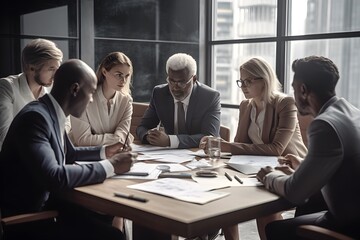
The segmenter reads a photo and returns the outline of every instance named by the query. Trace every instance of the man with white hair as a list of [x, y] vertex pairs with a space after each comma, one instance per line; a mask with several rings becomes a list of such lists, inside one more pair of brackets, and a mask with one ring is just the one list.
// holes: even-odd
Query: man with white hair
[[136, 131], [139, 138], [143, 143], [159, 146], [168, 146], [172, 148], [189, 148], [198, 147], [201, 138], [208, 135], [219, 136], [220, 122], [220, 93], [217, 91], [197, 81], [196, 73], [197, 69], [196, 61], [189, 55], [184, 53], [178, 53], [173, 55], [167, 60], [166, 69], [168, 76], [166, 80], [167, 84], [158, 85], [154, 88], [150, 102], [149, 108], [145, 112], [141, 122]]

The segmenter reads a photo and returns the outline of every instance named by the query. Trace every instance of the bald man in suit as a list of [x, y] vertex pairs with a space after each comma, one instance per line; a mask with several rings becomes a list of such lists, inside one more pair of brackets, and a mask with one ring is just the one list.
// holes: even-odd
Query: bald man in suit
[[[82, 61], [73, 59], [66, 62], [57, 70], [54, 79], [54, 85], [50, 94], [46, 94], [37, 101], [31, 102], [22, 109], [14, 119], [6, 136], [0, 156], [0, 171], [1, 177], [0, 181], [1, 193], [0, 205], [3, 216], [46, 210], [54, 207], [60, 211], [59, 222], [64, 223], [64, 226], [74, 225], [78, 233], [71, 233], [72, 236], [80, 236], [95, 239], [102, 236], [108, 239], [123, 239], [123, 234], [118, 230], [106, 224], [98, 224], [101, 220], [91, 220], [96, 214], [60, 202], [54, 195], [75, 187], [102, 182], [108, 177], [128, 171], [131, 167], [133, 155], [128, 152], [120, 153], [123, 145], [119, 143], [105, 147], [89, 147], [75, 148], [69, 140], [65, 132], [65, 125], [66, 117], [70, 114], [76, 117], [80, 116], [87, 107], [97, 86], [97, 79], [92, 69]], [[94, 161], [94, 163], [79, 165], [73, 163], [80, 160]]]

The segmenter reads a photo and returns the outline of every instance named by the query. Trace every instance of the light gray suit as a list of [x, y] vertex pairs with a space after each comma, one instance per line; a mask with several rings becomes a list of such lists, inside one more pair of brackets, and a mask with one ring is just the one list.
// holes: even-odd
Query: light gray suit
[[309, 146], [307, 156], [293, 175], [286, 176], [277, 171], [271, 173], [266, 176], [264, 183], [267, 188], [279, 194], [295, 204], [301, 204], [308, 198], [321, 189], [321, 191], [329, 210], [324, 212], [311, 215], [306, 215], [292, 219], [272, 223], [268, 225], [267, 230], [269, 234], [267, 239], [294, 239], [294, 236], [289, 234], [294, 233], [297, 225], [304, 224], [315, 224], [348, 234], [356, 238], [360, 238], [360, 183], [359, 179], [360, 169], [360, 111], [345, 100], [341, 98], [333, 97], [322, 107], [318, 115], [311, 124], [308, 131]]

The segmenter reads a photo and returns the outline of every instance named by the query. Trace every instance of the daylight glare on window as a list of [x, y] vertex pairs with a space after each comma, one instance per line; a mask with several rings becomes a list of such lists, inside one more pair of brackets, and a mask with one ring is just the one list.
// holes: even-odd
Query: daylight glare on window
[[360, 5], [357, 0], [291, 0], [287, 1], [265, 0], [213, 0], [212, 8], [212, 40], [211, 83], [213, 87], [220, 91], [222, 104], [234, 109], [230, 111], [222, 111], [222, 124], [231, 126], [232, 132], [236, 130], [238, 114], [234, 110], [244, 98], [240, 89], [236, 87], [235, 80], [239, 78], [239, 66], [248, 59], [255, 56], [263, 56], [276, 70], [285, 93], [292, 94], [291, 84], [292, 80], [291, 64], [295, 59], [313, 55], [321, 55], [332, 59], [339, 68], [341, 77], [336, 90], [338, 95], [345, 98], [360, 108], [360, 96], [357, 92], [360, 86], [357, 81], [360, 74], [360, 39], [359, 35], [360, 27]]

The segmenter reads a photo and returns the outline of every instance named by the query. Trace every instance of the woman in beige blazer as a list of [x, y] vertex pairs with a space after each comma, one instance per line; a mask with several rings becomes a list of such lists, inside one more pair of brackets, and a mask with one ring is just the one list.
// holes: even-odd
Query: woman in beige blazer
[[[293, 98], [280, 92], [281, 86], [273, 69], [267, 61], [260, 57], [256, 57], [249, 60], [240, 66], [240, 80], [236, 81], [238, 86], [243, 92], [246, 100], [242, 101], [239, 108], [239, 121], [236, 136], [233, 143], [222, 140], [221, 145], [221, 150], [225, 152], [230, 152], [234, 155], [244, 154], [251, 155], [260, 155], [283, 156], [287, 154], [292, 154], [304, 157], [307, 151], [302, 139], [297, 116], [297, 109]], [[282, 219], [281, 214], [277, 213], [257, 220], [258, 229], [261, 239], [266, 239], [264, 229], [267, 223], [275, 220]], [[227, 240], [232, 239], [239, 239], [238, 225], [223, 229]], [[207, 141], [207, 137], [201, 139], [200, 148], [206, 149]]]
[[[132, 99], [130, 91], [130, 84], [133, 71], [131, 60], [122, 52], [112, 52], [105, 57], [100, 64], [96, 73], [98, 80], [98, 86], [96, 91], [93, 95], [93, 101], [88, 106], [84, 114], [79, 118], [71, 117], [71, 130], [69, 135], [74, 144], [78, 146], [94, 146], [108, 144], [112, 144], [118, 142], [124, 143], [130, 128], [132, 112]], [[129, 144], [133, 141], [133, 137], [130, 133], [126, 143]]]
[[[92, 146], [113, 144], [119, 142], [128, 144], [132, 143], [134, 138], [129, 132], [130, 130], [131, 118], [133, 110], [132, 105], [132, 99], [130, 89], [131, 80], [133, 72], [133, 68], [131, 60], [122, 52], [112, 52], [105, 57], [100, 64], [96, 73], [98, 81], [97, 89], [93, 96], [93, 101], [88, 105], [86, 110], [80, 118], [71, 117], [71, 130], [69, 135], [73, 143], [77, 146]], [[120, 217], [114, 217], [113, 222], [113, 226], [123, 231], [124, 229], [124, 220]]]

